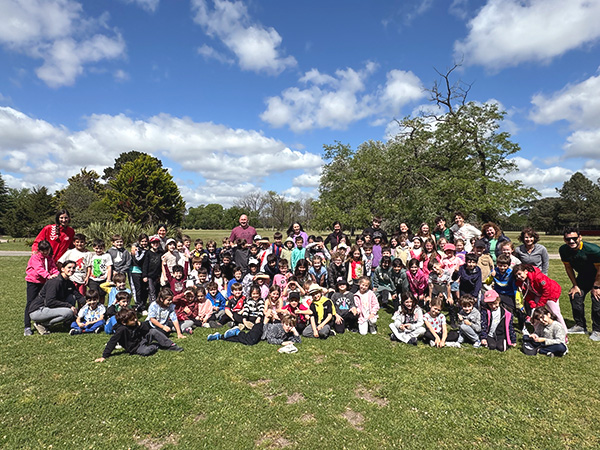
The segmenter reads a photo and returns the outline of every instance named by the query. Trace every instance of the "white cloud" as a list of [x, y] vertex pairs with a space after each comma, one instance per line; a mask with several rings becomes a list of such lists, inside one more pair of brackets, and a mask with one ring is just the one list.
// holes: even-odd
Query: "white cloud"
[[527, 186], [535, 187], [543, 196], [556, 196], [555, 188], [560, 186], [571, 177], [574, 171], [564, 167], [554, 166], [542, 168], [537, 165], [535, 160], [531, 160], [521, 157], [516, 157], [511, 159], [519, 166], [519, 171], [506, 175], [508, 181], [520, 180]]
[[258, 192], [262, 192], [261, 188], [251, 183], [219, 182], [215, 180], [209, 180], [205, 183], [197, 185], [192, 181], [186, 184], [177, 179], [181, 194], [187, 204], [188, 208], [197, 206], [203, 204], [205, 205], [213, 203], [220, 204], [225, 207], [230, 207], [239, 199], [250, 193]]
[[[74, 84], [76, 78], [82, 74], [86, 65], [124, 56], [125, 44], [121, 36], [114, 31], [111, 36], [105, 35], [107, 14], [96, 19], [83, 16], [81, 4], [73, 0], [30, 0], [26, 1], [4, 0], [0, 3], [0, 15], [2, 22], [0, 29], [0, 43], [12, 50], [43, 61], [43, 65], [36, 70], [36, 75], [51, 87], [57, 87]], [[100, 29], [105, 32], [96, 32]]]
[[158, 156], [166, 156], [184, 169], [202, 176], [208, 182], [243, 183], [251, 181], [257, 182], [273, 173], [302, 169], [315, 172], [323, 163], [321, 157], [317, 154], [292, 150], [279, 141], [253, 130], [235, 129], [209, 122], [197, 123], [188, 118], [177, 118], [164, 113], [144, 120], [135, 120], [122, 114], [114, 116], [104, 115], [92, 115], [87, 120], [87, 126], [84, 130], [75, 132], [26, 115], [9, 107], [0, 107], [0, 170], [52, 182], [58, 178], [66, 178], [84, 167], [102, 172], [103, 168], [111, 165], [119, 154], [133, 149]]
[[457, 60], [464, 56], [466, 64], [479, 64], [495, 70], [517, 65], [526, 61], [537, 61], [546, 62], [568, 51], [596, 41], [600, 36], [600, 28], [597, 21], [600, 16], [600, 0], [488, 0], [488, 2], [468, 24], [469, 34], [464, 40], [455, 42], [454, 48]]
[[238, 59], [239, 66], [244, 70], [274, 74], [278, 74], [287, 68], [298, 64], [293, 56], [283, 56], [280, 47], [282, 39], [278, 32], [272, 27], [266, 27], [252, 20], [245, 5], [240, 1], [233, 2], [226, 0], [214, 0], [211, 7], [208, 0], [192, 0], [192, 10], [195, 22], [202, 26], [208, 35], [220, 39], [226, 47], [234, 53]]
[[321, 73], [316, 68], [307, 72], [298, 80], [306, 88], [292, 87], [285, 90], [280, 95], [266, 99], [267, 108], [261, 115], [262, 120], [277, 128], [285, 126], [296, 132], [301, 132], [316, 128], [346, 129], [353, 122], [369, 117], [376, 121], [382, 118], [388, 119], [399, 113], [402, 107], [408, 103], [423, 97], [424, 93], [421, 81], [411, 72], [396, 70], [388, 71], [386, 84], [364, 94], [369, 77], [376, 71], [377, 65], [369, 61], [361, 71], [349, 68], [337, 70], [335, 76]]
[[577, 84], [568, 85], [561, 90], [549, 96], [541, 94], [534, 95], [531, 101], [534, 107], [530, 114], [530, 118], [536, 123], [546, 125], [563, 120], [567, 121], [573, 132], [567, 139], [563, 147], [565, 151], [565, 157], [585, 157], [598, 158], [600, 145], [600, 76], [593, 76]]
[[320, 167], [317, 171], [312, 171], [309, 173], [304, 173], [296, 177], [292, 181], [292, 185], [296, 187], [309, 187], [314, 188], [319, 187], [320, 183], [321, 175], [321, 169]]
[[130, 75], [126, 72], [120, 69], [116, 71], [115, 71], [113, 76], [116, 81], [123, 82], [127, 81], [130, 79]]
[[155, 12], [158, 8], [160, 1], [161, 0], [121, 0], [125, 2], [125, 3], [136, 4], [140, 7], [148, 12], [152, 12], [151, 13]]
[[202, 55], [206, 59], [213, 59], [218, 61], [222, 63], [226, 63], [230, 64], [234, 62], [233, 60], [215, 50], [215, 49], [205, 44], [198, 48], [198, 54]]
[[565, 120], [578, 127], [597, 127], [600, 123], [600, 75], [598, 76], [593, 76], [577, 84], [569, 85], [557, 92], [549, 96], [538, 94], [533, 96], [531, 102], [535, 106], [530, 115], [530, 117], [533, 121], [540, 124], [549, 124], [561, 120]]

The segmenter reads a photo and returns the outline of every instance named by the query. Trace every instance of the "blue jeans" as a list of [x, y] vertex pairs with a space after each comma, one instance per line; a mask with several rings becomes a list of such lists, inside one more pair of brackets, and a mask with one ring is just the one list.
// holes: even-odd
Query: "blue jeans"
[[97, 322], [96, 322], [88, 326], [87, 324], [82, 328], [78, 325], [76, 321], [72, 322], [71, 327], [73, 329], [79, 330], [83, 333], [93, 333], [98, 329], [104, 326], [106, 321], [102, 320]]

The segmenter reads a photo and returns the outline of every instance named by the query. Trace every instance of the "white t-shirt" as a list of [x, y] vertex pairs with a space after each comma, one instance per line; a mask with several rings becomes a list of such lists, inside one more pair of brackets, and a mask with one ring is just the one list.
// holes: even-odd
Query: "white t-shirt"
[[107, 252], [99, 256], [94, 253], [89, 252], [87, 267], [92, 267], [92, 272], [89, 278], [97, 282], [102, 282], [106, 281], [108, 268], [110, 266], [112, 266], [112, 260], [111, 256]]
[[73, 261], [76, 263], [75, 272], [70, 278], [71, 281], [78, 284], [84, 284], [87, 273], [87, 269], [88, 265], [87, 263], [89, 256], [92, 252], [82, 252], [76, 249], [70, 249], [61, 256], [59, 261], [62, 265], [66, 261]]

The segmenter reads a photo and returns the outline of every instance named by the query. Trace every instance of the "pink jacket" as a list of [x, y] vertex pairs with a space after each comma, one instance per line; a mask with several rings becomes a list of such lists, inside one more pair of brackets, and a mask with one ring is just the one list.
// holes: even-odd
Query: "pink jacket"
[[35, 253], [30, 258], [26, 270], [26, 274], [25, 281], [33, 283], [44, 284], [49, 279], [51, 275], [58, 275], [59, 273], [55, 261], [51, 256], [46, 257], [39, 253]]
[[364, 294], [359, 293], [361, 292], [356, 292], [354, 296], [355, 303], [359, 314], [358, 323], [361, 324], [367, 322], [370, 314], [374, 314], [377, 319], [377, 313], [379, 309], [379, 303], [376, 296], [371, 289]]

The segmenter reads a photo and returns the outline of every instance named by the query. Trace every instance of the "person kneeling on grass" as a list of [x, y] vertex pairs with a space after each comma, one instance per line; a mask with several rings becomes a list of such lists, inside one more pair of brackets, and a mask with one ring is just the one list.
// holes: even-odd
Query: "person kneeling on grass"
[[219, 333], [210, 334], [207, 338], [208, 341], [221, 340], [240, 343], [246, 345], [255, 345], [261, 340], [265, 340], [270, 344], [289, 346], [301, 342], [301, 338], [296, 328], [296, 318], [287, 312], [281, 313], [281, 322], [277, 323], [270, 323], [268, 317], [264, 317], [262, 321], [256, 324], [246, 333], [240, 332], [239, 327], [235, 327], [228, 330], [223, 334]]
[[160, 331], [166, 335], [175, 330], [179, 339], [184, 338], [175, 311], [175, 306], [173, 303], [173, 294], [170, 288], [164, 286], [159, 292], [157, 299], [151, 304], [148, 310], [147, 322], [149, 322], [150, 326]]
[[86, 333], [98, 333], [103, 330], [105, 323], [104, 316], [105, 318], [106, 309], [103, 305], [99, 303], [99, 292], [93, 289], [89, 289], [86, 293], [86, 303], [79, 311], [75, 321], [71, 323], [70, 335]]
[[159, 348], [172, 351], [180, 352], [184, 349], [172, 341], [163, 333], [156, 329], [152, 328], [148, 322], [139, 323], [136, 311], [129, 308], [120, 309], [116, 314], [117, 325], [115, 328], [115, 334], [112, 335], [105, 347], [102, 357], [96, 359], [95, 362], [102, 362], [110, 357], [117, 344], [120, 344], [127, 353], [134, 355], [149, 356], [155, 353]]

